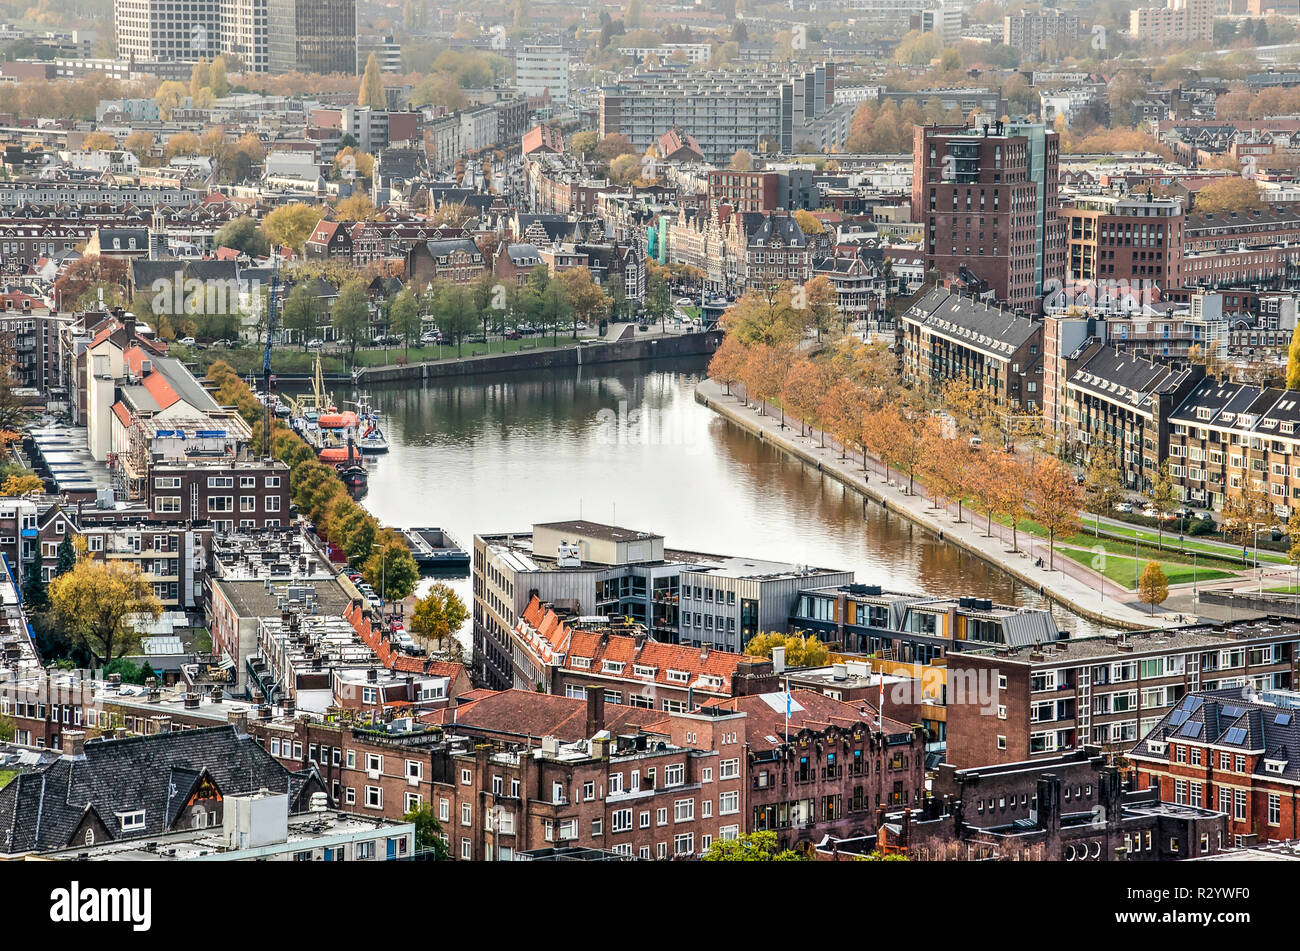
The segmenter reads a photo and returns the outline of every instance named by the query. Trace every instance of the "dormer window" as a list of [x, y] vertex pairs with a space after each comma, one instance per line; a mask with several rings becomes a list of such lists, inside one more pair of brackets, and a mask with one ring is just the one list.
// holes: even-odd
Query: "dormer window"
[[145, 826], [145, 817], [146, 811], [142, 809], [128, 812], [120, 812], [116, 814], [120, 822], [122, 834], [126, 834], [143, 830]]

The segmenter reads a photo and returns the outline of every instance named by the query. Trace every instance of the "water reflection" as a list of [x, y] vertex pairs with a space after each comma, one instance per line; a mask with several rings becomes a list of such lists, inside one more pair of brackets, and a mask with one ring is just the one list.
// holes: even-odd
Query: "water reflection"
[[[474, 533], [525, 529], [534, 522], [583, 517], [663, 533], [671, 547], [762, 557], [855, 571], [861, 581], [899, 589], [989, 597], [1002, 602], [1039, 605], [1043, 599], [1010, 576], [913, 528], [910, 523], [853, 494], [812, 467], [787, 457], [694, 402], [693, 386], [703, 375], [704, 359], [686, 359], [405, 386], [379, 386], [367, 391], [385, 417], [391, 448], [372, 468], [365, 505], [384, 521], [400, 526], [433, 525], [449, 528], [468, 547]], [[1058, 609], [1058, 623], [1082, 634], [1097, 628]], [[470, 585], [464, 578], [454, 584], [467, 599]]]

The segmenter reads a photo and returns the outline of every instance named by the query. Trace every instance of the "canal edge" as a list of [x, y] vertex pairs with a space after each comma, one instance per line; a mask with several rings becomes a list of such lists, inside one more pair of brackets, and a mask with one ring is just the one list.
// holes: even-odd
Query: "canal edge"
[[703, 393], [698, 383], [693, 390], [697, 402], [787, 455], [813, 467], [858, 494], [879, 504], [889, 512], [901, 517], [946, 543], [952, 544], [1011, 575], [1055, 603], [1086, 619], [1127, 630], [1145, 630], [1147, 626], [1105, 615], [1095, 609], [1079, 604], [1050, 585], [1004, 560], [992, 556], [987, 552], [970, 544], [956, 534], [904, 507], [892, 505], [887, 497], [866, 483], [832, 468], [824, 467], [821, 460], [783, 436], [767, 432], [736, 409]]

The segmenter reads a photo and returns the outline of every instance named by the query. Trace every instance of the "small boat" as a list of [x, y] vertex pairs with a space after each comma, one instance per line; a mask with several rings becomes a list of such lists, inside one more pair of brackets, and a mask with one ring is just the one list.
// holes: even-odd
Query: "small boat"
[[381, 425], [380, 415], [371, 405], [367, 397], [362, 395], [355, 404], [358, 421], [357, 430], [357, 445], [361, 452], [372, 454], [386, 453], [389, 449], [389, 444]]
[[417, 563], [422, 570], [437, 571], [464, 571], [470, 567], [470, 556], [460, 543], [446, 529], [434, 528], [407, 528], [400, 530]]
[[333, 466], [345, 484], [350, 487], [364, 486], [367, 482], [367, 473], [364, 459], [356, 448], [351, 435], [348, 435], [345, 446], [332, 446], [320, 448], [318, 454], [319, 461]]

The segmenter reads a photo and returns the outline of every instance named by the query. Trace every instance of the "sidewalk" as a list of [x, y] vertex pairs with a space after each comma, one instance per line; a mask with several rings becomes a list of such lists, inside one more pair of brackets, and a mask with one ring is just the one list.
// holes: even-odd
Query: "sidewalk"
[[1147, 606], [1137, 601], [1134, 593], [1058, 553], [1054, 570], [1048, 570], [1049, 547], [1046, 541], [1023, 532], [1019, 533], [1020, 551], [1013, 551], [1011, 527], [994, 522], [990, 537], [987, 521], [963, 506], [959, 522], [957, 504], [935, 506], [923, 493], [921, 481], [915, 482], [916, 494], [907, 495], [907, 476], [891, 472], [887, 482], [883, 464], [868, 456], [864, 473], [862, 454], [850, 452], [841, 460], [841, 448], [833, 438], [814, 429], [801, 437], [797, 423], [782, 428], [779, 409], [767, 408], [767, 415], [760, 415], [756, 407], [748, 407], [735, 395], [726, 395], [722, 385], [707, 379], [696, 385], [696, 400], [750, 432], [813, 465], [863, 495], [908, 518], [921, 527], [999, 567], [1074, 612], [1100, 622], [1131, 629], [1144, 629], [1178, 624], [1177, 614], [1159, 611], [1152, 617]]

